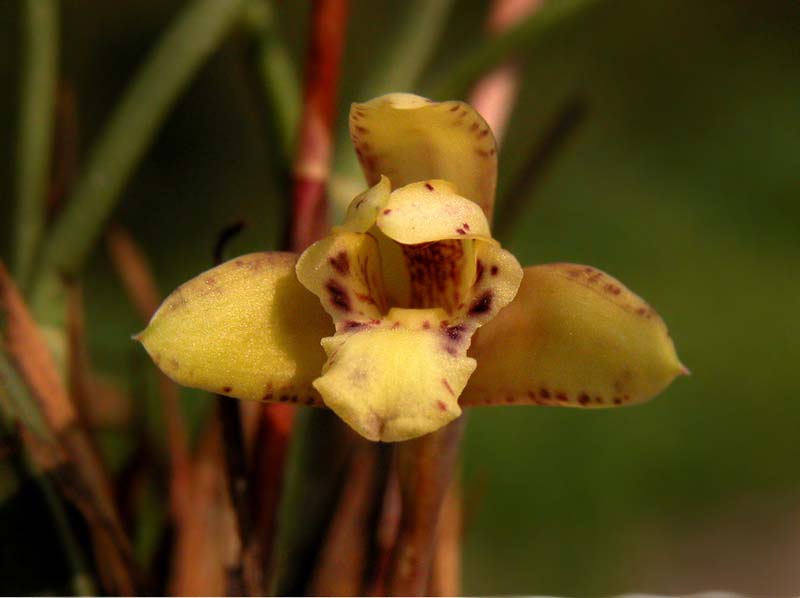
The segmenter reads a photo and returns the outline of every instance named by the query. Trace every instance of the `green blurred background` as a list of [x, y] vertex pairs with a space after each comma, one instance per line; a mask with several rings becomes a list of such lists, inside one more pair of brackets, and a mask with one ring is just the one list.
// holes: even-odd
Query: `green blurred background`
[[[641, 407], [595, 412], [541, 408], [481, 408], [471, 412], [464, 461], [467, 525], [464, 570], [465, 593], [590, 595], [628, 592], [685, 593], [714, 588], [758, 594], [800, 594], [800, 410], [798, 373], [800, 348], [800, 4], [796, 0], [605, 0], [554, 28], [544, 41], [520, 57], [525, 82], [499, 159], [501, 201], [566, 100], [581, 97], [587, 115], [533, 186], [525, 208], [503, 240], [524, 265], [554, 261], [588, 263], [612, 273], [654, 305], [669, 325], [681, 357], [694, 374], [676, 381], [658, 400]], [[212, 248], [221, 226], [242, 217], [251, 225], [231, 246], [234, 253], [275, 247], [287, 205], [275, 179], [276, 148], [245, 62], [242, 39], [234, 37], [212, 58], [177, 105], [126, 190], [114, 219], [128, 226], [150, 257], [164, 292], [210, 265]], [[81, 155], [86, 152], [137, 65], [182, 3], [159, 0], [128, 1], [70, 0], [63, 3], [61, 68], [77, 99]], [[97, 250], [84, 278], [92, 354], [96, 367], [129, 387], [149, 367], [128, 336], [140, 327], [102, 250]], [[49, 532], [33, 492], [24, 487], [5, 493], [0, 513], [0, 567], [11, 590], [45, 592], [44, 569], [59, 570], [55, 548], [42, 555], [41, 536]], [[1, 257], [8, 259], [20, 45], [17, 2], [0, 2], [0, 186]], [[382, 65], [372, 62], [404, 3], [360, 0], [353, 2], [339, 106], [345, 115], [359, 80]], [[468, 49], [484, 42], [485, 1], [457, 1], [447, 31], [418, 91], [429, 90]], [[298, 65], [302, 65], [309, 2], [276, 2], [282, 26]], [[104, 445], [119, 466], [130, 456], [134, 430], [106, 434]], [[198, 415], [212, 399], [187, 391], [187, 410]]]

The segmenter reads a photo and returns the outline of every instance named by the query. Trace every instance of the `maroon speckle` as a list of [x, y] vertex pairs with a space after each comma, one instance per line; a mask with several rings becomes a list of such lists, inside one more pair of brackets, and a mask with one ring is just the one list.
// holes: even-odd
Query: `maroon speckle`
[[568, 399], [567, 395], [563, 392], [558, 392], [556, 395], [556, 399], [562, 402], [566, 402], [569, 400]]
[[440, 411], [446, 411], [447, 409], [447, 405], [442, 401], [437, 399], [436, 404]]
[[462, 228], [457, 228], [456, 231], [457, 234], [461, 235], [465, 235], [466, 233], [466, 231]]
[[550, 396], [550, 392], [547, 389], [543, 388], [541, 389], [540, 390], [540, 396], [545, 399], [549, 399], [551, 395]]
[[490, 290], [485, 292], [477, 299], [473, 302], [469, 309], [469, 315], [475, 315], [482, 314], [488, 312], [491, 308], [493, 294]]
[[622, 398], [618, 397], [614, 397], [613, 402], [616, 405], [620, 405], [622, 402]]
[[478, 134], [479, 138], [482, 138], [488, 135], [489, 134], [489, 130], [488, 129], [484, 129]]
[[454, 112], [458, 110], [459, 109], [459, 105], [457, 104], [455, 105], [453, 105], [449, 110], [450, 112]]
[[513, 396], [509, 395], [506, 398], [506, 403], [512, 404], [515, 400]]
[[591, 398], [585, 393], [582, 393], [578, 398], [578, 402], [582, 405], [587, 405], [590, 401], [591, 403]]
[[290, 397], [286, 395], [280, 395], [278, 401], [279, 399], [279, 402], [285, 403], [289, 401], [290, 399]]
[[346, 251], [341, 251], [334, 257], [330, 257], [328, 261], [333, 268], [340, 274], [344, 276], [349, 275], [350, 267], [349, 258]]
[[423, 329], [427, 330], [430, 329], [431, 325], [430, 321], [426, 320], [423, 323]]
[[498, 274], [499, 270], [498, 266], [494, 265], [493, 264], [490, 271], [492, 276], [496, 276]]
[[425, 186], [429, 191], [434, 191], [434, 189], [433, 185], [427, 182], [426, 181]]
[[350, 331], [362, 328], [366, 326], [366, 323], [360, 322], [353, 320], [348, 320], [343, 323], [343, 330]]
[[448, 392], [451, 396], [455, 396], [455, 394], [448, 381], [444, 378], [442, 378], [442, 382], [444, 386]]
[[382, 213], [384, 214], [382, 215], [387, 215], [391, 213], [393, 211], [390, 209], [384, 209]]
[[333, 280], [329, 280], [325, 287], [329, 294], [329, 297], [332, 305], [346, 312], [351, 311], [350, 299], [347, 291], [340, 286]]
[[230, 386], [224, 386], [221, 392], [224, 393], [229, 393], [232, 391], [232, 387]]
[[475, 122], [470, 126], [470, 130], [473, 131], [477, 131], [478, 127], [479, 129], [479, 124], [476, 122]]
[[467, 231], [471, 230], [470, 229], [470, 227], [468, 223], [463, 223], [462, 226], [463, 229]]

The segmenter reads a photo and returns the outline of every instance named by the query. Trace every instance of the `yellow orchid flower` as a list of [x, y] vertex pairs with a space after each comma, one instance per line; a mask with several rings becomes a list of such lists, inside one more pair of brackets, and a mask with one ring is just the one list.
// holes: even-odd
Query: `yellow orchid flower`
[[655, 396], [683, 372], [664, 323], [649, 305], [611, 277], [589, 266], [558, 264], [524, 268], [491, 237], [489, 223], [494, 196], [497, 158], [494, 137], [483, 119], [467, 105], [457, 101], [437, 103], [411, 94], [390, 94], [351, 108], [350, 133], [370, 187], [351, 202], [344, 223], [299, 256], [287, 253], [257, 253], [233, 259], [194, 278], [171, 293], [138, 338], [163, 372], [179, 383], [239, 398], [327, 406], [367, 440], [404, 441], [435, 431], [460, 415], [462, 407], [486, 404], [529, 404], [597, 408], [639, 403]]

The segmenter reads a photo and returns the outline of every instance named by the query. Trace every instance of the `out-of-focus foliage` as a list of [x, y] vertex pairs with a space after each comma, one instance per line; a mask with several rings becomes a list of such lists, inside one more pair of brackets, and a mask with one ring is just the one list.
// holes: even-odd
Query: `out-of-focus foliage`
[[[800, 354], [800, 201], [800, 6], [794, 1], [606, 0], [552, 32], [546, 44], [521, 59], [525, 82], [500, 158], [500, 199], [525, 165], [525, 158], [565, 101], [578, 95], [587, 103], [587, 117], [535, 187], [529, 205], [504, 241], [526, 264], [559, 261], [592, 263], [622, 279], [662, 313], [692, 377], [678, 380], [659, 400], [641, 407], [597, 413], [540, 408], [474, 409], [466, 440], [464, 483], [467, 508], [465, 591], [471, 593], [605, 594], [632, 591], [682, 593], [711, 588], [763, 594], [800, 592], [800, 470], [797, 466], [797, 433], [800, 428], [797, 365]], [[216, 233], [228, 222], [244, 216], [251, 226], [230, 247], [234, 254], [273, 247], [287, 205], [270, 165], [279, 150], [271, 145], [255, 86], [243, 64], [244, 40], [234, 37], [210, 63], [177, 106], [127, 190], [116, 216], [144, 245], [165, 292], [209, 265]], [[62, 72], [78, 98], [81, 153], [85, 152], [137, 64], [181, 3], [150, 0], [120, 3], [64, 1]], [[140, 326], [102, 252], [96, 252], [85, 281], [91, 348], [96, 367], [132, 388], [154, 374], [128, 336]], [[39, 504], [18, 493], [1, 478], [0, 531], [1, 544], [0, 575], [5, 590], [41, 592], [64, 583], [58, 559], [35, 548], [53, 540], [42, 520], [18, 524], [43, 512]], [[359, 77], [382, 66], [371, 62], [400, 3], [360, 1], [353, 4], [341, 105], [343, 115]], [[463, 51], [483, 41], [484, 2], [460, 2], [426, 80], [434, 84]], [[0, 216], [3, 258], [7, 259], [16, 95], [0, 94]], [[0, 4], [0, 75], [7, 91], [18, 81], [18, 16], [14, 1]], [[284, 30], [300, 63], [308, 3], [277, 2]], [[106, 433], [103, 445], [119, 468], [126, 465], [136, 430]], [[185, 393], [188, 412], [199, 415], [209, 402], [201, 393]], [[155, 406], [139, 405], [159, 451]], [[147, 553], [147, 530], [138, 547]]]

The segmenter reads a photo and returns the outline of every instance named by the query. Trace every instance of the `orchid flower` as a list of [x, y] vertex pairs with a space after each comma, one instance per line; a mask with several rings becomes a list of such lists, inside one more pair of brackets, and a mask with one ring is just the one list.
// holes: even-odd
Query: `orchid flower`
[[243, 399], [296, 403], [330, 408], [359, 434], [372, 441], [403, 441], [433, 432], [459, 416], [463, 407], [498, 404], [525, 404], [599, 408], [639, 403], [654, 397], [685, 369], [679, 361], [664, 322], [649, 305], [612, 277], [592, 267], [563, 263], [524, 268], [490, 236], [490, 222], [497, 168], [496, 142], [484, 120], [468, 105], [455, 101], [437, 103], [411, 94], [389, 94], [352, 107], [349, 130], [370, 188], [352, 200], [343, 223], [301, 255], [273, 252], [249, 254], [217, 266], [182, 285], [167, 298], [138, 338], [163, 372], [180, 384]]

